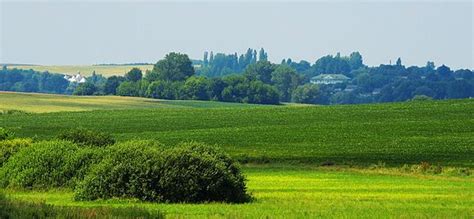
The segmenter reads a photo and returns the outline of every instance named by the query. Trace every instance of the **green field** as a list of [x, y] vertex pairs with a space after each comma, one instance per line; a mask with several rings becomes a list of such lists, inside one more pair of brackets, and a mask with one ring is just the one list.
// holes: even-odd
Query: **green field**
[[[124, 207], [137, 206], [153, 211], [160, 211], [168, 216], [187, 217], [273, 217], [290, 218], [313, 217], [361, 217], [366, 218], [411, 217], [471, 218], [474, 214], [474, 180], [472, 176], [420, 173], [406, 173], [399, 170], [402, 165], [424, 162], [445, 167], [473, 169], [474, 165], [474, 99], [361, 105], [319, 106], [288, 105], [276, 106], [266, 106], [193, 101], [166, 101], [135, 98], [109, 97], [78, 97], [0, 93], [0, 109], [16, 109], [31, 112], [49, 112], [28, 114], [0, 115], [0, 126], [11, 129], [20, 137], [34, 137], [38, 139], [51, 139], [64, 129], [82, 127], [111, 133], [120, 141], [132, 139], [153, 139], [169, 145], [192, 140], [218, 145], [235, 158], [245, 164], [243, 171], [248, 179], [248, 187], [255, 198], [253, 202], [245, 204], [225, 204], [219, 203], [197, 204], [173, 204], [145, 203], [132, 200], [119, 200], [80, 202], [73, 201], [70, 190], [48, 191], [6, 191], [9, 196], [15, 199], [33, 201], [43, 200], [50, 204], [61, 206], [103, 206]], [[335, 164], [335, 167], [320, 167], [322, 162]], [[75, 110], [66, 111], [70, 107]]]
[[102, 74], [103, 76], [107, 77], [115, 75], [119, 75], [121, 76], [128, 72], [131, 69], [135, 67], [141, 69], [142, 71], [151, 70], [153, 67], [153, 65], [95, 65], [97, 66], [91, 65], [47, 65], [49, 66], [43, 65], [14, 65], [7, 68], [15, 68], [27, 70], [31, 69], [42, 72], [47, 71], [51, 73], [69, 74], [70, 75], [80, 73], [85, 76], [90, 76], [94, 71], [98, 74]]
[[213, 217], [258, 218], [272, 217], [282, 218], [325, 217], [350, 218], [356, 216], [360, 218], [414, 217], [463, 218], [468, 218], [474, 214], [474, 181], [470, 178], [404, 176], [383, 174], [367, 171], [363, 173], [352, 170], [343, 170], [279, 167], [258, 166], [243, 169], [248, 178], [248, 187], [257, 200], [248, 204], [227, 204], [219, 203], [197, 204], [166, 204], [146, 203], [130, 200], [117, 200], [86, 202], [79, 202], [73, 201], [72, 192], [66, 191], [34, 192], [20, 192], [16, 191], [12, 193], [13, 198], [22, 200], [37, 201], [45, 200], [49, 204], [64, 206], [97, 207], [102, 206], [124, 207], [136, 206], [153, 211], [159, 211], [170, 217]]

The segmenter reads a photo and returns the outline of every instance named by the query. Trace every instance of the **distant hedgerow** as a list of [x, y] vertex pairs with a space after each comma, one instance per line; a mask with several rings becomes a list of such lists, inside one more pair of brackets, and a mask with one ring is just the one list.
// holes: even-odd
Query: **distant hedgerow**
[[115, 143], [115, 139], [109, 134], [97, 131], [90, 130], [81, 128], [76, 128], [78, 129], [72, 129], [64, 131], [58, 135], [58, 138], [62, 140], [66, 140], [71, 141], [79, 145], [88, 146], [94, 146], [103, 147], [109, 145], [111, 145]]

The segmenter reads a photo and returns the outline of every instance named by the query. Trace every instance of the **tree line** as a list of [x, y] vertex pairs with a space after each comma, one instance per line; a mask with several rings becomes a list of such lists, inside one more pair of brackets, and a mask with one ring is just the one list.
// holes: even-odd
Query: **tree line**
[[[399, 57], [395, 64], [384, 64], [374, 67], [369, 67], [364, 64], [362, 55], [356, 51], [345, 57], [338, 54], [321, 57], [312, 64], [304, 60], [295, 62], [289, 58], [282, 60], [280, 64], [275, 64], [268, 61], [268, 55], [263, 48], [258, 51], [249, 48], [243, 55], [205, 52], [202, 60], [190, 60], [186, 54], [170, 53], [156, 63], [152, 70], [144, 72], [137, 68], [133, 68], [123, 76], [113, 76], [106, 78], [95, 73], [87, 79], [87, 83], [70, 83], [59, 74], [41, 73], [30, 70], [7, 69], [4, 67], [0, 76], [0, 90], [6, 90], [32, 92], [61, 93], [80, 95], [109, 95], [132, 96], [166, 99], [185, 99], [267, 104], [277, 104], [281, 102], [291, 102], [317, 104], [346, 104], [403, 101], [414, 99], [470, 98], [474, 96], [474, 76], [472, 71], [468, 69], [451, 70], [448, 66], [442, 65], [437, 68], [433, 62], [429, 62], [424, 66], [415, 66], [405, 67]], [[340, 74], [350, 78], [345, 82], [334, 84], [310, 84], [311, 78], [322, 74]]]

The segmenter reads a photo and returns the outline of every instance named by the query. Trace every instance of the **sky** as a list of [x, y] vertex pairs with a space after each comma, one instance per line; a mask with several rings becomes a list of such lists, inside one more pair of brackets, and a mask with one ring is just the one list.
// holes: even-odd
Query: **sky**
[[270, 61], [279, 63], [282, 59], [290, 57], [295, 61], [303, 59], [313, 63], [320, 57], [330, 54], [348, 55], [353, 51], [359, 51], [364, 59], [364, 63], [370, 66], [392, 63], [400, 56], [404, 65], [425, 65], [428, 60], [434, 61], [437, 66], [445, 64], [455, 69], [464, 68], [474, 69], [474, 52], [473, 1], [430, 1], [426, 0], [410, 1], [271, 1], [182, 1], [174, 2], [152, 1], [57, 1], [20, 1], [0, 0], [0, 63], [21, 63], [51, 65], [64, 65], [149, 62], [154, 63], [172, 51], [185, 53], [194, 59], [202, 59], [204, 51], [231, 53], [243, 53], [249, 48], [264, 48], [268, 53]]

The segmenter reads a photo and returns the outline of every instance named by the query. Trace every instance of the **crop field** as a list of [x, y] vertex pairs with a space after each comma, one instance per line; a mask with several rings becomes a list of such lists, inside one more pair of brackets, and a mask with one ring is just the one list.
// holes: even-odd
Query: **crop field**
[[153, 69], [153, 65], [48, 65], [50, 66], [44, 65], [16, 65], [14, 66], [10, 66], [7, 68], [15, 68], [28, 70], [31, 69], [42, 72], [47, 71], [51, 73], [70, 74], [68, 75], [76, 74], [79, 72], [84, 76], [90, 76], [95, 71], [97, 75], [98, 73], [106, 77], [117, 75], [121, 76], [128, 72], [131, 69], [136, 67], [144, 71]]
[[[54, 138], [61, 130], [76, 127], [81, 127], [110, 133], [120, 140], [136, 139], [153, 139], [169, 145], [173, 145], [183, 141], [196, 141], [218, 145], [240, 161], [269, 162], [319, 163], [329, 161], [339, 164], [358, 164], [367, 165], [379, 162], [396, 165], [426, 161], [435, 164], [463, 166], [473, 167], [474, 151], [474, 100], [452, 100], [444, 101], [342, 106], [283, 106], [265, 107], [240, 104], [219, 108], [162, 107], [150, 109], [117, 110], [111, 111], [106, 110], [75, 112], [62, 112], [20, 115], [0, 115], [1, 126], [14, 130], [19, 137], [36, 137], [40, 139]], [[1, 102], [0, 107], [7, 105], [11, 106], [8, 99]], [[39, 106], [33, 111], [43, 111], [43, 106]], [[17, 101], [22, 98], [11, 98], [11, 101]], [[50, 111], [49, 106], [44, 106], [46, 111]], [[172, 106], [178, 102], [170, 101]], [[106, 105], [104, 108], [113, 108]]]
[[243, 168], [248, 178], [248, 186], [256, 200], [248, 204], [227, 204], [219, 203], [197, 204], [160, 204], [141, 202], [133, 200], [120, 200], [81, 202], [73, 201], [72, 192], [66, 191], [32, 192], [17, 192], [11, 193], [14, 199], [36, 201], [44, 201], [49, 204], [63, 206], [97, 207], [104, 206], [122, 208], [133, 206], [149, 210], [151, 212], [160, 212], [169, 217], [214, 217], [259, 218], [271, 217], [284, 218], [321, 217], [351, 217], [355, 215], [359, 218], [415, 217], [468, 218], [474, 214], [474, 184], [472, 178], [463, 178], [424, 176], [406, 176], [383, 174], [367, 171], [363, 173], [350, 170], [333, 170], [325, 168], [306, 168], [258, 166]]
[[[286, 218], [319, 217], [354, 217], [371, 218], [404, 217], [469, 218], [474, 215], [474, 178], [466, 172], [472, 172], [474, 161], [474, 100], [469, 99], [459, 100], [425, 101], [383, 104], [324, 106], [292, 105], [269, 106], [193, 101], [170, 101], [116, 97], [77, 97], [13, 93], [0, 93], [0, 110], [21, 110], [30, 113], [20, 114], [0, 114], [0, 126], [14, 131], [17, 137], [27, 137], [39, 140], [55, 138], [62, 130], [78, 127], [110, 133], [119, 141], [138, 139], [156, 140], [167, 145], [175, 145], [184, 141], [196, 141], [219, 146], [232, 157], [241, 162], [249, 190], [254, 198], [253, 202], [242, 204], [209, 203], [195, 204], [177, 204], [144, 202], [133, 199], [119, 199], [88, 201], [74, 201], [72, 189], [34, 190], [2, 190], [12, 200], [42, 202], [55, 206], [130, 208], [135, 207], [171, 217], [218, 217], [249, 218], [275, 217]], [[444, 169], [442, 174], [407, 171], [420, 162]]]
[[176, 100], [172, 101], [166, 100], [159, 100], [146, 98], [132, 97], [106, 96], [77, 96], [59, 95], [32, 93], [27, 93], [5, 92], [0, 91], [0, 112], [11, 110], [18, 110], [30, 113], [42, 113], [49, 112], [72, 111], [108, 110], [125, 109], [169, 108], [208, 108], [231, 107], [252, 107], [252, 105], [219, 102], [203, 101], [180, 101]]

